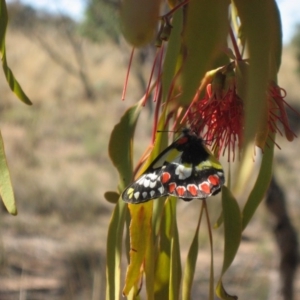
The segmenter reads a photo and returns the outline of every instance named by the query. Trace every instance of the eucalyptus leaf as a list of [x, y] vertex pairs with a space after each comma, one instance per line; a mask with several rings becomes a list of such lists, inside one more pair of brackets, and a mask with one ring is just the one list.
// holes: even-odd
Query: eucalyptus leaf
[[223, 45], [224, 37], [227, 33], [228, 29], [228, 6], [229, 2], [225, 1], [211, 0], [199, 0], [195, 1], [190, 1], [188, 8], [187, 17], [184, 33], [184, 45], [187, 56], [183, 66], [182, 77], [182, 86], [183, 92], [178, 102], [183, 105], [188, 105], [193, 98], [205, 74], [210, 68]]
[[5, 0], [0, 0], [0, 48], [2, 64], [3, 70], [7, 81], [11, 89], [18, 97], [21, 101], [28, 105], [31, 105], [32, 103], [21, 87], [10, 68], [9, 68], [6, 57], [5, 35], [6, 33], [8, 18], [7, 9]]
[[13, 215], [17, 215], [17, 209], [14, 196], [10, 175], [7, 163], [2, 136], [0, 131], [0, 194], [2, 198], [2, 200], [8, 212]]

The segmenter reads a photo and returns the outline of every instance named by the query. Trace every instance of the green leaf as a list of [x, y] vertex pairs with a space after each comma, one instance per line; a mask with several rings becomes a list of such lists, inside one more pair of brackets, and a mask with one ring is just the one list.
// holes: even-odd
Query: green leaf
[[181, 47], [181, 39], [183, 20], [183, 13], [181, 9], [178, 9], [174, 14], [172, 24], [172, 30], [168, 44], [166, 55], [164, 61], [162, 79], [163, 101], [166, 101], [169, 91], [171, 84], [173, 80], [176, 69], [176, 66], [178, 62], [178, 59]]
[[[153, 201], [149, 201], [149, 202], [137, 205], [133, 204], [129, 204], [130, 215], [131, 213], [130, 234], [130, 264], [127, 270], [124, 289], [123, 290], [123, 295], [127, 296], [132, 288], [141, 280], [141, 268], [145, 258], [147, 249], [152, 242], [152, 226], [151, 221], [152, 217]], [[152, 263], [147, 261], [144, 263]]]
[[224, 288], [222, 281], [219, 281], [219, 282], [216, 289], [217, 290], [217, 294], [220, 299], [225, 300], [237, 300], [238, 298], [237, 296], [233, 296], [228, 294]]
[[222, 188], [222, 206], [223, 210], [224, 230], [224, 237], [225, 241], [224, 246], [224, 254], [222, 270], [221, 274], [216, 290], [217, 295], [222, 299], [232, 299], [236, 299], [235, 296], [231, 296], [226, 293], [227, 296], [224, 298], [224, 294], [225, 290], [222, 283], [222, 277], [229, 267], [234, 259], [240, 244], [241, 239], [242, 225], [242, 220], [240, 210], [238, 204], [236, 200], [231, 193], [229, 189], [225, 185]]
[[185, 52], [187, 56], [183, 66], [183, 84], [182, 82], [183, 93], [179, 100], [180, 104], [185, 105], [189, 104], [193, 98], [200, 83], [206, 72], [211, 68], [213, 61], [219, 53], [229, 28], [228, 21], [228, 6], [229, 2], [225, 1], [211, 0], [195, 0], [189, 2], [186, 25], [184, 31], [184, 40]]
[[[119, 122], [114, 128], [111, 135], [109, 143], [109, 155], [113, 163], [118, 170], [120, 179], [119, 186], [121, 192], [130, 181], [132, 176], [132, 151], [133, 137], [135, 128], [141, 107], [140, 102], [127, 110]], [[121, 200], [116, 204], [108, 230], [107, 243], [106, 286], [106, 300], [117, 300], [120, 296], [120, 286], [121, 268], [120, 270], [122, 251], [122, 239], [126, 216], [128, 209], [126, 203]]]
[[[264, 118], [267, 118], [267, 103], [266, 94], [268, 83], [270, 79], [270, 62], [269, 57], [271, 49], [272, 39], [272, 24], [270, 21], [270, 1], [252, 0], [254, 1], [233, 0], [238, 12], [242, 27], [244, 31], [250, 59], [249, 72], [248, 71], [246, 97], [244, 98], [245, 108], [245, 119], [244, 140], [246, 145], [253, 141], [259, 126]], [[253, 16], [255, 16], [255, 22], [253, 22]]]
[[169, 197], [165, 204], [163, 214], [161, 221], [159, 236], [158, 255], [157, 260], [155, 263], [156, 268], [155, 269], [155, 287], [154, 285], [155, 293], [155, 300], [165, 299], [169, 299], [169, 284], [170, 278], [171, 250], [172, 228], [173, 217], [172, 214], [172, 206], [170, 202], [170, 198]]
[[203, 206], [200, 207], [202, 207], [200, 211], [197, 227], [190, 247], [188, 253], [185, 266], [183, 279], [182, 292], [182, 300], [190, 300], [191, 298], [191, 291], [195, 272], [199, 246], [199, 232], [203, 211]]
[[114, 165], [117, 169], [119, 173], [120, 181], [120, 189], [122, 190], [129, 184], [132, 179], [132, 170], [133, 160], [132, 156], [133, 148], [133, 138], [137, 121], [141, 110], [141, 104], [137, 103], [126, 111], [122, 117], [120, 121], [114, 128], [111, 135], [109, 143], [109, 155]]
[[25, 93], [24, 92], [21, 87], [17, 80], [15, 78], [11, 70], [8, 66], [6, 56], [5, 37], [8, 19], [7, 9], [5, 0], [0, 0], [0, 48], [2, 64], [3, 70], [7, 81], [12, 91], [17, 95], [20, 100], [26, 104], [31, 105], [32, 103]]
[[224, 230], [225, 243], [224, 248], [224, 258], [222, 270], [222, 274], [224, 274], [231, 264], [238, 250], [241, 238], [242, 226], [242, 221], [240, 209], [236, 200], [227, 187], [223, 185], [222, 190], [222, 206], [223, 210]]
[[281, 63], [282, 49], [282, 30], [280, 14], [276, 1], [268, 1], [269, 8], [268, 11], [268, 16], [270, 20], [271, 26], [270, 24], [271, 32], [271, 41], [270, 62], [270, 78], [277, 82], [277, 74], [279, 71]]
[[104, 196], [107, 201], [111, 203], [116, 204], [118, 201], [120, 197], [120, 194], [114, 191], [108, 191], [104, 193]]
[[121, 270], [122, 242], [123, 231], [124, 227], [126, 214], [128, 210], [126, 203], [122, 201], [118, 201], [116, 205], [109, 225], [107, 238], [106, 261], [106, 300], [118, 300], [120, 297], [121, 274]]
[[254, 214], [259, 204], [260, 204], [266, 193], [270, 183], [272, 175], [272, 170], [274, 151], [274, 144], [272, 141], [275, 136], [273, 135], [269, 141], [269, 146], [265, 147], [265, 150], [263, 155], [259, 173], [257, 179], [245, 205], [242, 213], [243, 217], [242, 229], [244, 230]]
[[172, 227], [171, 251], [170, 277], [169, 294], [169, 300], [179, 300], [180, 291], [181, 275], [182, 272], [181, 267], [180, 248], [179, 243], [179, 239], [177, 223], [176, 218], [176, 210], [177, 198], [175, 197], [170, 197], [169, 201], [171, 205]]
[[0, 131], [0, 194], [2, 198], [2, 200], [8, 212], [13, 215], [17, 215], [17, 209], [14, 196], [10, 175], [7, 163], [6, 158], [2, 136]]
[[155, 258], [158, 256], [155, 256], [154, 247], [154, 242], [153, 235], [154, 237], [153, 233], [152, 236], [150, 235], [147, 237], [148, 241], [146, 250], [145, 263], [145, 267], [146, 285], [147, 299], [150, 300], [155, 300], [154, 296], [155, 276]]

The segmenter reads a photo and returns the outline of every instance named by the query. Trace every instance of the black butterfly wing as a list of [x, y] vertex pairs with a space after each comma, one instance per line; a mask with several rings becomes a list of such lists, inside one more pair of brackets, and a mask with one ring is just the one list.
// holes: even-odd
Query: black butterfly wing
[[135, 204], [149, 201], [150, 200], [169, 195], [178, 197], [186, 201], [189, 201], [193, 199], [205, 199], [210, 196], [218, 193], [224, 183], [224, 175], [222, 170], [213, 168], [203, 168], [199, 169], [192, 165], [187, 166], [177, 163], [167, 163], [162, 167], [150, 172], [145, 173], [137, 180], [128, 187], [125, 190], [122, 195], [123, 200], [126, 202]]
[[204, 199], [219, 192], [225, 181], [221, 164], [203, 147], [202, 140], [192, 135], [187, 131], [183, 131], [183, 135], [158, 155], [143, 174], [134, 182], [125, 189], [122, 195], [124, 201], [130, 203], [140, 203], [168, 195], [175, 196], [184, 200], [189, 201], [193, 199]]
[[170, 164], [169, 161], [175, 161], [179, 159], [182, 153], [175, 148], [176, 140], [164, 150], [156, 157], [143, 174], [123, 191], [122, 197], [125, 202], [134, 204], [146, 202], [150, 200], [169, 195], [165, 188], [161, 181], [161, 175], [166, 167]]
[[134, 204], [146, 202], [152, 199], [155, 199], [164, 196], [168, 195], [163, 184], [162, 183], [160, 178], [165, 166], [155, 169], [151, 169], [143, 174], [134, 182], [126, 188], [122, 194], [122, 197], [125, 202]]
[[200, 167], [192, 165], [185, 164], [171, 163], [165, 167], [162, 171], [160, 176], [160, 180], [164, 188], [165, 193], [170, 195], [175, 196], [184, 200], [189, 201], [193, 199], [204, 199], [212, 195], [217, 194], [220, 190], [225, 181], [223, 171], [222, 169], [218, 169], [211, 167]]

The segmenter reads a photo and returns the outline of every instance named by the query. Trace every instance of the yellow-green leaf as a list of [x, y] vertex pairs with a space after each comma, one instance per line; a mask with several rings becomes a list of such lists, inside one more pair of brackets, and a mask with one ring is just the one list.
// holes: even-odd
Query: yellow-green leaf
[[2, 200], [6, 208], [10, 214], [15, 215], [17, 214], [17, 208], [15, 202], [14, 194], [13, 190], [9, 171], [7, 163], [6, 158], [2, 136], [0, 131], [0, 194], [2, 198]]
[[[112, 161], [119, 173], [120, 180], [119, 185], [120, 193], [130, 181], [132, 176], [132, 148], [134, 131], [141, 107], [139, 103], [127, 110], [119, 122], [114, 128], [111, 135], [109, 143], [109, 154]], [[117, 300], [120, 296], [120, 285], [121, 269], [120, 269], [122, 253], [122, 239], [126, 216], [128, 209], [126, 203], [121, 200], [116, 204], [108, 230], [107, 245], [106, 284], [106, 300]]]
[[121, 267], [122, 247], [122, 240], [123, 232], [127, 210], [127, 205], [124, 201], [119, 201], [116, 205], [109, 225], [107, 238], [106, 261], [106, 300], [117, 300], [120, 298], [121, 272], [120, 265]]
[[170, 277], [169, 294], [169, 300], [179, 300], [180, 291], [181, 275], [182, 272], [181, 267], [180, 248], [179, 243], [179, 239], [177, 223], [176, 218], [176, 210], [177, 198], [175, 197], [171, 197], [169, 201], [171, 205], [172, 227], [171, 251]]
[[162, 96], [163, 101], [166, 101], [173, 78], [176, 70], [176, 66], [178, 63], [178, 58], [180, 51], [182, 27], [183, 25], [183, 13], [181, 8], [174, 13], [172, 24], [172, 31], [169, 40], [163, 67], [162, 82], [163, 98]]
[[165, 299], [169, 299], [169, 287], [170, 275], [171, 253], [172, 226], [174, 216], [172, 214], [172, 206], [170, 202], [170, 197], [165, 203], [163, 214], [161, 221], [159, 236], [158, 255], [156, 263], [155, 274], [155, 287], [154, 285], [155, 293], [155, 300]]
[[281, 23], [280, 14], [276, 1], [268, 1], [269, 3], [268, 16], [270, 20], [271, 24], [271, 40], [270, 63], [270, 79], [273, 79], [276, 83], [277, 81], [277, 74], [279, 70], [281, 64], [282, 48], [282, 30]]
[[129, 208], [131, 216], [130, 231], [130, 264], [127, 270], [124, 289], [123, 290], [123, 295], [127, 296], [135, 284], [139, 282], [141, 275], [141, 268], [145, 258], [147, 248], [148, 248], [150, 243], [152, 243], [152, 226], [151, 222], [152, 217], [153, 201], [149, 201], [149, 202], [137, 205], [135, 204], [129, 204]]
[[231, 264], [238, 250], [241, 238], [242, 226], [242, 219], [240, 209], [236, 200], [230, 191], [226, 186], [222, 186], [222, 207], [223, 211], [224, 231], [225, 244], [224, 247], [224, 258], [222, 270], [222, 274], [224, 274]]
[[120, 179], [120, 189], [122, 190], [130, 183], [132, 175], [133, 161], [132, 155], [133, 149], [133, 138], [136, 125], [141, 109], [141, 104], [137, 103], [126, 111], [122, 117], [120, 121], [114, 128], [111, 134], [109, 145], [109, 155], [114, 165], [117, 169], [119, 173]]
[[26, 104], [31, 105], [32, 103], [23, 90], [18, 82], [15, 78], [11, 70], [8, 66], [6, 56], [5, 37], [8, 19], [7, 11], [6, 2], [5, 0], [0, 0], [0, 48], [2, 64], [3, 70], [7, 81], [12, 91], [17, 95], [20, 100]]
[[[222, 299], [237, 299], [224, 292], [225, 291], [222, 282], [222, 278], [224, 274], [231, 264], [236, 254], [240, 244], [241, 239], [242, 225], [242, 220], [240, 210], [237, 201], [226, 186], [222, 186], [222, 206], [223, 210], [224, 232], [224, 240], [225, 238], [224, 247], [224, 254], [222, 270], [218, 284], [216, 290], [216, 294]], [[226, 297], [223, 296], [226, 295]]]
[[182, 85], [183, 89], [183, 93], [179, 100], [182, 105], [186, 105], [190, 103], [198, 88], [202, 79], [207, 71], [211, 68], [213, 61], [220, 52], [222, 48], [222, 44], [226, 37], [228, 30], [228, 1], [208, 0], [193, 0], [189, 2], [187, 15], [187, 19], [184, 31], [184, 50], [187, 56], [183, 66], [183, 81]]
[[237, 300], [238, 298], [237, 296], [229, 295], [224, 288], [222, 281], [219, 281], [216, 289], [216, 292], [219, 298], [223, 300]]
[[269, 139], [268, 147], [266, 147], [263, 155], [259, 173], [257, 179], [253, 188], [249, 196], [242, 213], [243, 217], [243, 221], [242, 228], [244, 230], [254, 214], [258, 206], [261, 202], [266, 193], [270, 183], [272, 175], [272, 167], [274, 151], [274, 144], [271, 140], [275, 139], [275, 135], [272, 135], [271, 139]]
[[190, 300], [191, 298], [191, 290], [195, 272], [197, 259], [198, 255], [199, 241], [199, 230], [201, 222], [203, 210], [203, 206], [200, 207], [202, 207], [200, 211], [198, 222], [194, 236], [187, 256], [184, 272], [182, 290], [182, 299], [185, 300]]
[[114, 191], [108, 191], [104, 193], [104, 196], [107, 201], [111, 203], [115, 204], [117, 203], [120, 196], [120, 194]]
[[[253, 141], [262, 118], [266, 118], [266, 107], [267, 103], [266, 94], [268, 82], [270, 79], [270, 62], [269, 57], [271, 48], [272, 24], [269, 17], [270, 1], [252, 0], [254, 1], [233, 0], [238, 12], [239, 17], [244, 31], [250, 59], [249, 71], [247, 81], [246, 97], [244, 98], [245, 108], [245, 119], [244, 140], [246, 145]], [[255, 16], [255, 22], [253, 22], [253, 16]]]

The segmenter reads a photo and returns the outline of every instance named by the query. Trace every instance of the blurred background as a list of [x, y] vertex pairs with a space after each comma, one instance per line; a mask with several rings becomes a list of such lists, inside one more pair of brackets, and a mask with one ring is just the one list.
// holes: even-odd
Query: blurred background
[[[142, 97], [146, 87], [152, 64], [154, 51], [151, 47], [139, 51], [135, 57], [130, 76], [126, 100], [122, 102], [121, 95], [131, 49], [125, 44], [119, 32], [117, 15], [119, 0], [8, 1], [9, 25], [6, 37], [8, 63], [23, 88], [34, 104], [30, 107], [20, 102], [9, 89], [4, 77], [0, 71], [0, 126], [4, 141], [19, 213], [17, 217], [10, 216], [2, 206], [0, 223], [1, 237], [0, 299], [105, 299], [105, 261], [106, 233], [113, 206], [102, 197], [105, 191], [116, 189], [117, 175], [108, 157], [107, 151], [110, 132], [126, 109]], [[224, 281], [228, 291], [240, 295], [242, 299], [275, 299], [278, 287], [278, 253], [272, 232], [272, 217], [262, 204], [245, 232], [239, 252]], [[300, 112], [300, 26], [300, 12], [295, 1], [278, 1], [282, 15], [284, 46], [279, 85], [287, 91], [286, 101]], [[279, 136], [278, 143], [282, 149], [276, 149], [274, 169], [278, 181], [285, 194], [291, 221], [300, 235], [300, 171], [299, 138], [291, 144]], [[196, 225], [199, 212], [199, 202], [184, 203], [179, 201], [179, 223], [183, 261]], [[194, 299], [205, 299], [206, 289], [209, 278], [209, 255], [206, 230], [203, 231], [194, 288]], [[147, 121], [151, 114], [151, 107], [147, 107], [137, 132], [139, 143], [134, 146], [138, 157], [148, 144], [151, 130]], [[214, 236], [216, 275], [221, 266], [222, 258], [222, 236]], [[295, 133], [299, 135], [299, 118], [289, 110], [290, 120]], [[300, 299], [300, 273], [295, 281], [295, 299]], [[215, 198], [211, 205], [212, 220], [216, 220], [215, 206], [219, 204], [219, 199]]]

